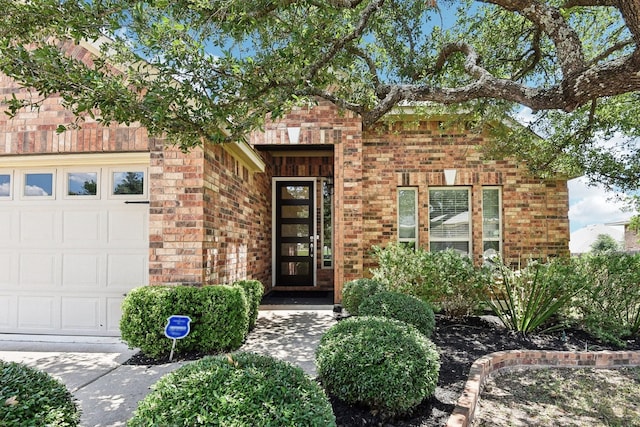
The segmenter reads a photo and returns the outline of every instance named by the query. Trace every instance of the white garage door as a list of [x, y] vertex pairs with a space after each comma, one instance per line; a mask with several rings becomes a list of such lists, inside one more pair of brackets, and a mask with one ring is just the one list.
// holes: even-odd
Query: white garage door
[[131, 288], [148, 284], [148, 176], [149, 154], [116, 156], [59, 156], [36, 159], [24, 157], [23, 161], [0, 159], [0, 333], [21, 333], [83, 335], [119, 335], [120, 306], [124, 296]]

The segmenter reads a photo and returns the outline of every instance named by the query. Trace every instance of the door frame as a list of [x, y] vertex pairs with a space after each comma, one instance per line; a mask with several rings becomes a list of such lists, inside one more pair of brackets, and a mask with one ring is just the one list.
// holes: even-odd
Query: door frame
[[[313, 228], [312, 232], [314, 237], [313, 242], [314, 248], [312, 262], [312, 285], [308, 287], [315, 287], [317, 286], [317, 263], [318, 245], [317, 214], [317, 177], [272, 177], [272, 229], [271, 233], [272, 253], [272, 289], [278, 289], [287, 288], [287, 285], [277, 286], [276, 281], [277, 261], [277, 238], [276, 234], [277, 230], [277, 211], [276, 207], [277, 203], [277, 183], [282, 182], [309, 181], [312, 184], [313, 204], [311, 213], [312, 217]], [[301, 290], [307, 287], [295, 286], [295, 288]]]

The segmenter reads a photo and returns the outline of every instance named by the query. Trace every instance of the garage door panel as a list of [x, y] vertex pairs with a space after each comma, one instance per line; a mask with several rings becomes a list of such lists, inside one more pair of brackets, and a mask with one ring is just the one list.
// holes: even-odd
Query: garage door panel
[[136, 252], [129, 252], [131, 253], [112, 254], [108, 256], [107, 287], [111, 290], [117, 289], [128, 290], [135, 287], [146, 285], [146, 277], [148, 269], [147, 264], [147, 256]]
[[0, 295], [0, 328], [4, 328], [7, 330], [15, 329], [17, 325], [17, 312], [16, 308], [17, 304], [17, 297], [12, 295]]
[[101, 241], [101, 212], [97, 211], [67, 211], [63, 213], [63, 243], [85, 246], [92, 246]]
[[58, 226], [56, 212], [42, 209], [44, 208], [38, 206], [37, 211], [23, 210], [20, 216], [20, 242], [32, 244], [36, 243], [40, 245], [49, 244], [59, 241], [57, 237], [56, 229]]
[[[14, 223], [14, 216], [11, 211], [0, 211], [0, 241], [9, 242], [15, 241], [16, 239], [14, 231], [17, 227]], [[10, 202], [3, 202], [3, 207], [6, 207], [6, 203]]]
[[106, 320], [106, 332], [112, 334], [119, 334], [120, 332], [119, 328], [120, 320], [122, 316], [122, 311], [121, 307], [124, 297], [111, 297], [106, 299], [106, 309], [107, 313]]
[[57, 280], [57, 263], [59, 258], [56, 254], [48, 253], [21, 253], [19, 263], [20, 287], [38, 287], [42, 286], [51, 287], [55, 287], [59, 286], [59, 280]]
[[110, 210], [108, 224], [109, 235], [108, 240], [110, 245], [117, 246], [123, 246], [128, 247], [132, 245], [138, 246], [142, 242], [147, 241], [148, 227], [147, 221], [148, 215], [148, 207], [142, 209], [138, 206], [130, 206], [124, 205], [126, 209], [120, 210]]
[[100, 298], [96, 297], [63, 297], [61, 303], [61, 329], [64, 331], [96, 331], [102, 329], [100, 302]]
[[59, 298], [54, 296], [18, 296], [18, 328], [30, 330], [55, 330], [59, 328], [59, 323], [56, 315], [59, 311]]
[[17, 286], [16, 257], [14, 252], [0, 252], [0, 289], [4, 287], [13, 286]]
[[63, 255], [62, 282], [62, 286], [66, 288], [99, 288], [101, 285], [100, 276], [101, 278], [101, 255], [97, 254], [67, 253]]

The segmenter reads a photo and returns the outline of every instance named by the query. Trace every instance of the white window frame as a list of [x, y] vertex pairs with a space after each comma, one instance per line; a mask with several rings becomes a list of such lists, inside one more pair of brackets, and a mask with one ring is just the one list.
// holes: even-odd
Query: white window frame
[[[20, 200], [54, 200], [56, 197], [57, 177], [57, 173], [56, 169], [34, 169], [32, 170], [26, 170], [21, 173], [20, 192]], [[39, 195], [26, 195], [25, 191], [27, 183], [27, 175], [38, 175], [36, 174], [51, 175], [51, 194], [49, 195], [37, 196]]]
[[[482, 224], [483, 228], [482, 237], [482, 249], [484, 255], [484, 246], [485, 242], [498, 242], [498, 254], [502, 254], [503, 242], [503, 216], [502, 212], [503, 208], [502, 191], [502, 187], [496, 186], [482, 186]], [[494, 190], [498, 192], [498, 235], [487, 238], [485, 235], [484, 225], [485, 221], [484, 202], [484, 190]]]
[[[418, 195], [418, 187], [410, 187], [398, 187], [397, 190], [396, 204], [397, 208], [396, 213], [398, 242], [406, 245], [413, 244], [413, 248], [417, 249], [419, 241], [419, 222]], [[406, 237], [402, 237], [400, 232], [401, 228], [400, 217], [400, 195], [402, 191], [410, 191], [414, 193], [414, 216], [415, 220], [414, 229], [414, 237], [410, 238]]]
[[[148, 196], [149, 176], [148, 168], [140, 165], [132, 165], [128, 166], [108, 169], [108, 178], [103, 181], [108, 182], [107, 194], [109, 199], [134, 200], [147, 200]], [[143, 194], [114, 194], [114, 173], [126, 173], [128, 172], [142, 172], [144, 177], [143, 188]]]
[[[102, 172], [101, 168], [95, 168], [91, 169], [85, 168], [70, 168], [63, 170], [64, 190], [64, 198], [72, 200], [95, 200], [101, 198], [102, 184], [101, 186]], [[75, 174], [90, 173], [96, 173], [96, 195], [69, 195], [69, 174]]]
[[468, 200], [467, 210], [469, 217], [469, 227], [468, 234], [465, 238], [459, 237], [433, 237], [433, 233], [431, 231], [431, 215], [429, 215], [429, 247], [431, 251], [432, 243], [447, 242], [468, 242], [468, 251], [467, 256], [472, 257], [473, 255], [473, 230], [472, 207], [472, 191], [471, 187], [465, 186], [456, 187], [448, 186], [446, 187], [429, 187], [428, 191], [429, 199], [429, 205], [431, 211], [431, 191], [466, 191], [468, 196], [467, 200]]

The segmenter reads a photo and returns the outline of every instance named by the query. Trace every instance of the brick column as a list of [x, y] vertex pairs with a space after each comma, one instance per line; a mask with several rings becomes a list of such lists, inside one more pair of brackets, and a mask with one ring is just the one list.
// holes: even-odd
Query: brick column
[[203, 173], [204, 156], [202, 149], [195, 149], [186, 155], [172, 147], [163, 147], [163, 141], [157, 141], [151, 148], [150, 181], [150, 196], [149, 239], [150, 243], [149, 264], [149, 280], [151, 285], [164, 284], [202, 284], [204, 278], [203, 255], [204, 227]]
[[341, 137], [335, 139], [341, 141], [335, 145], [334, 192], [335, 214], [334, 225], [335, 229], [334, 234], [335, 272], [334, 293], [336, 303], [341, 300], [342, 289], [345, 282], [363, 277], [364, 272], [363, 265], [365, 250], [364, 246], [363, 213], [363, 146], [361, 121], [352, 127], [333, 131], [341, 133]]

